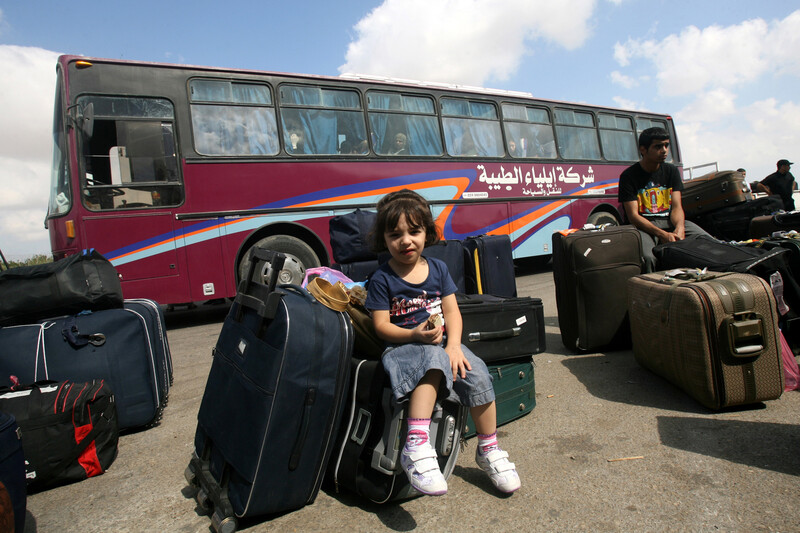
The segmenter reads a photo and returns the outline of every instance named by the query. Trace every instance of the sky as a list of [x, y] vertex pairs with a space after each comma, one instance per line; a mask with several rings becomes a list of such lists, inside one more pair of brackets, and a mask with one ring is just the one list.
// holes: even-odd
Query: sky
[[0, 249], [9, 260], [49, 252], [49, 237], [43, 226], [50, 182], [51, 136], [56, 59], [60, 54], [337, 76], [343, 73], [371, 74], [529, 92], [542, 98], [664, 113], [673, 115], [685, 168], [716, 162], [719, 170], [746, 168], [750, 182], [775, 172], [777, 159], [800, 160], [800, 6], [797, 1], [705, 0], [378, 0], [279, 2], [269, 0], [216, 2], [205, 1], [69, 2], [0, 0]]

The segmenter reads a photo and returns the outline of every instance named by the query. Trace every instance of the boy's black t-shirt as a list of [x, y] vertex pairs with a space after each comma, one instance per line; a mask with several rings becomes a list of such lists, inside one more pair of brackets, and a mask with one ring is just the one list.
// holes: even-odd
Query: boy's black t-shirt
[[683, 184], [678, 168], [669, 163], [662, 163], [655, 172], [646, 172], [638, 162], [622, 172], [619, 182], [618, 195], [620, 203], [637, 200], [639, 214], [648, 219], [669, 218], [672, 200], [671, 195], [672, 191], [683, 191]]

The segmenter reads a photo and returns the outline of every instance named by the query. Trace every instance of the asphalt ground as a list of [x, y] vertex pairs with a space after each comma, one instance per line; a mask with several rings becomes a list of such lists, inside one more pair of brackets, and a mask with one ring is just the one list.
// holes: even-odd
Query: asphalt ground
[[[352, 494], [323, 490], [312, 505], [281, 515], [240, 522], [239, 531], [424, 532], [503, 531], [742, 531], [800, 531], [797, 500], [800, 493], [800, 392], [787, 392], [778, 400], [722, 412], [711, 412], [663, 379], [638, 366], [630, 350], [576, 355], [564, 349], [560, 337], [552, 276], [550, 268], [518, 264], [517, 281], [519, 295], [540, 297], [544, 304], [547, 351], [534, 356], [537, 405], [531, 413], [498, 429], [500, 441], [521, 473], [522, 489], [510, 496], [500, 495], [474, 463], [475, 439], [468, 440], [450, 480], [447, 496], [424, 497], [383, 505], [370, 504]], [[211, 354], [227, 310], [226, 304], [168, 312], [167, 322], [174, 367], [174, 384], [160, 426], [121, 437], [116, 461], [104, 475], [29, 496], [26, 532], [209, 532], [210, 518], [198, 513], [183, 474], [191, 455], [197, 414], [211, 362]]]

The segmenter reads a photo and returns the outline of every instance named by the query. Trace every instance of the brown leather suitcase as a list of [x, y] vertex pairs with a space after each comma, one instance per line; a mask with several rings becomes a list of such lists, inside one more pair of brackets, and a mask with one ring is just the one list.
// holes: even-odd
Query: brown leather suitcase
[[735, 171], [718, 171], [695, 178], [684, 183], [684, 190], [682, 194], [682, 204], [686, 218], [691, 219], [699, 215], [717, 210], [721, 208], [742, 203], [753, 197], [742, 173]]
[[768, 284], [759, 277], [747, 274], [710, 272], [703, 274], [693, 269], [670, 271], [673, 275], [663, 272], [639, 275], [628, 280], [628, 303], [634, 354], [638, 363], [681, 388], [700, 403], [711, 409], [755, 403], [779, 398], [783, 392], [784, 382], [775, 300]]
[[749, 234], [750, 238], [763, 238], [770, 237], [774, 232], [800, 231], [800, 212], [789, 212], [787, 213], [779, 213], [771, 215], [759, 216], [752, 218], [749, 225]]

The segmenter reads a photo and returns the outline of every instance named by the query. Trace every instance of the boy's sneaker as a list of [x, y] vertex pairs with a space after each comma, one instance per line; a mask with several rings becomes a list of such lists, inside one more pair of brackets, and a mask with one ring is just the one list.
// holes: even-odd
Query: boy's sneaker
[[508, 453], [499, 449], [495, 449], [484, 455], [480, 454], [480, 449], [476, 449], [476, 461], [478, 465], [490, 478], [495, 487], [505, 493], [512, 493], [520, 488], [521, 483], [514, 464], [508, 460]]
[[435, 450], [431, 447], [430, 443], [427, 442], [418, 446], [410, 452], [404, 447], [401, 454], [401, 464], [412, 486], [418, 491], [427, 495], [444, 495], [447, 491], [447, 484], [445, 479], [440, 470]]

